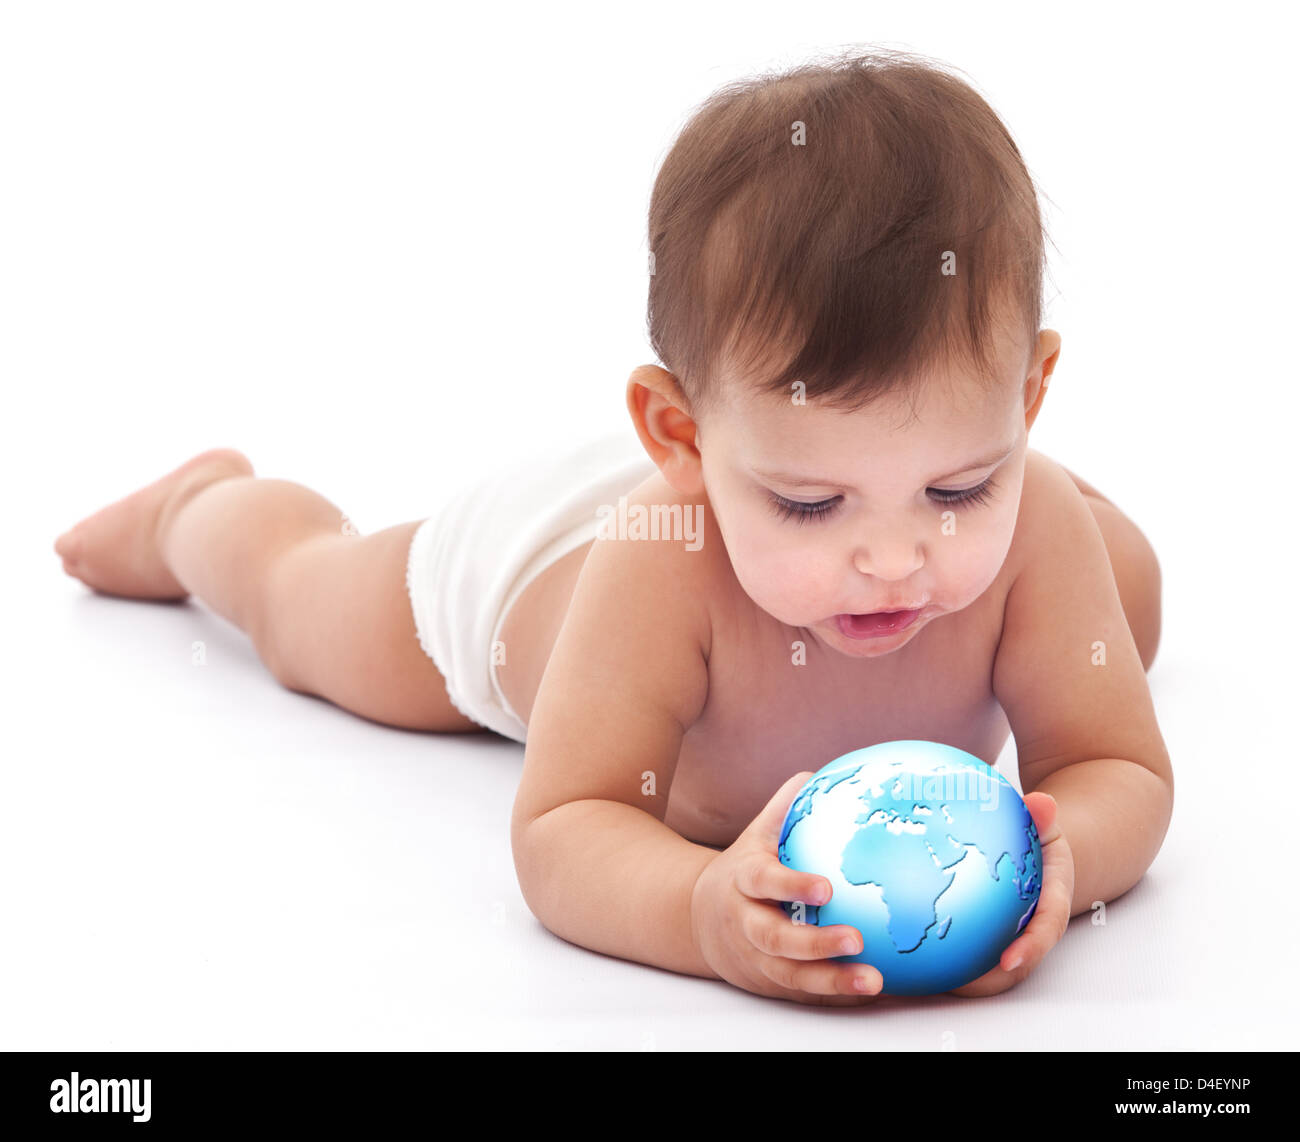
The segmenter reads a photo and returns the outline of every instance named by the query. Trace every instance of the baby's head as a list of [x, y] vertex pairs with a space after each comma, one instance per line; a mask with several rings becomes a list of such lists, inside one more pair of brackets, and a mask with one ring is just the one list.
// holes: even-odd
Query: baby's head
[[[968, 85], [928, 61], [893, 52], [855, 56], [730, 85], [711, 97], [692, 117], [661, 166], [650, 203], [649, 332], [663, 367], [642, 367], [628, 384], [628, 404], [644, 444], [678, 491], [706, 494], [739, 582], [755, 603], [781, 622], [811, 630], [826, 646], [855, 657], [878, 657], [901, 647], [932, 619], [970, 605], [995, 580], [1011, 544], [1023, 481], [1028, 434], [1059, 350], [1059, 336], [1040, 329], [1044, 237], [1034, 187], [1016, 147], [993, 111]], [[906, 631], [883, 638], [858, 638], [847, 616], [919, 607], [924, 610]]]

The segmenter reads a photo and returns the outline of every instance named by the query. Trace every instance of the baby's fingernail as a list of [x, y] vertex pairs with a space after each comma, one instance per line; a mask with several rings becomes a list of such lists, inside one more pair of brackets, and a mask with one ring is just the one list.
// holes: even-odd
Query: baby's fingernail
[[1023, 961], [1023, 955], [1017, 953], [1009, 962], [1005, 969], [1008, 972], [1012, 971], [1019, 967]]

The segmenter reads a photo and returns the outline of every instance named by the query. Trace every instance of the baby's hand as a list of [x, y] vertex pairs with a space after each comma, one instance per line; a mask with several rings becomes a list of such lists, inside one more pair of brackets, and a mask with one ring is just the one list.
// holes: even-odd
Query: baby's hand
[[[776, 852], [787, 807], [812, 772], [806, 771], [790, 778], [740, 836], [706, 866], [696, 882], [691, 899], [691, 931], [696, 950], [722, 979], [757, 994], [817, 1005], [859, 1005], [874, 1000], [883, 983], [880, 973], [868, 964], [830, 962], [830, 956], [861, 951], [862, 935], [850, 925], [820, 926], [794, 923], [777, 901], [826, 904], [833, 888], [825, 878], [783, 866]], [[854, 987], [854, 980], [866, 980], [867, 992]], [[848, 938], [851, 947], [840, 946]]]
[[1022, 981], [1038, 964], [1064, 933], [1069, 922], [1075, 882], [1075, 871], [1070, 845], [1056, 822], [1057, 804], [1051, 794], [1032, 792], [1025, 796], [1024, 803], [1034, 819], [1041, 845], [1043, 880], [1038, 905], [1029, 923], [1003, 952], [998, 966], [971, 982], [949, 993], [964, 997], [983, 997], [1003, 991]]

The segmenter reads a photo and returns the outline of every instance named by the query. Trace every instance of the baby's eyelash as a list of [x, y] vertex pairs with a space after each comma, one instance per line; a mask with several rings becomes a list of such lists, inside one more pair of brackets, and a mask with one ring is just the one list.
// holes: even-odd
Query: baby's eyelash
[[[789, 500], [775, 493], [770, 493], [769, 502], [774, 512], [784, 520], [794, 519], [799, 524], [811, 519], [822, 519], [832, 513], [842, 500], [840, 496], [813, 503], [807, 503]], [[937, 502], [942, 504], [969, 506], [986, 503], [995, 483], [991, 478], [973, 488], [959, 491], [929, 490]]]
[[939, 503], [973, 505], [987, 503], [994, 486], [994, 481], [991, 477], [973, 488], [955, 492], [936, 489], [931, 489], [931, 493], [935, 496]]
[[823, 518], [832, 512], [840, 501], [840, 497], [814, 503], [805, 503], [789, 500], [775, 493], [771, 493], [769, 501], [775, 513], [785, 520], [793, 519], [800, 524], [812, 518]]

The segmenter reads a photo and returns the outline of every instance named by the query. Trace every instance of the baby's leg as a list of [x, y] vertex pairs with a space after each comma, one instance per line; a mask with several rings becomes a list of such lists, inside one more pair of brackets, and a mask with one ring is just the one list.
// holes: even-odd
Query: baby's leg
[[1108, 498], [1068, 469], [1064, 469], [1080, 490], [1093, 513], [1106, 544], [1118, 590], [1144, 669], [1150, 669], [1159, 645], [1162, 615], [1162, 578], [1160, 566], [1152, 546], [1140, 529]]
[[191, 593], [246, 632], [274, 677], [291, 690], [320, 696], [362, 717], [404, 728], [464, 732], [480, 729], [451, 706], [441, 675], [418, 643], [405, 584], [406, 557], [417, 520], [362, 537], [347, 526], [340, 510], [307, 487], [284, 480], [255, 477], [247, 459], [231, 449], [203, 453], [158, 481], [89, 517], [56, 541], [67, 571], [99, 591], [132, 597], [182, 598]]

